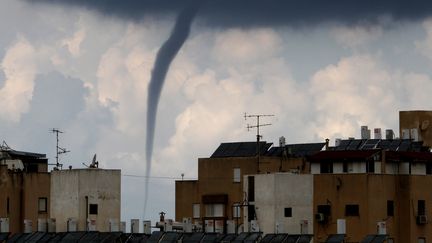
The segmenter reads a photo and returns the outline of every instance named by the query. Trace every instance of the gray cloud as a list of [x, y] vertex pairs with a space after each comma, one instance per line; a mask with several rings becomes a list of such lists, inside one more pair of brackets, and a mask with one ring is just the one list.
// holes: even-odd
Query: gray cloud
[[0, 89], [3, 88], [6, 78], [4, 71], [1, 69], [0, 70]]
[[[291, 25], [296, 26], [300, 25], [317, 24], [324, 22], [340, 22], [353, 23], [378, 21], [381, 16], [386, 15], [398, 20], [417, 20], [432, 14], [432, 2], [423, 0], [403, 1], [394, 1], [388, 0], [376, 1], [372, 0], [356, 1], [337, 0], [327, 1], [317, 1], [307, 0], [303, 1], [287, 0], [209, 0], [204, 3], [199, 12], [199, 16], [206, 23], [213, 26], [239, 26], [244, 27], [264, 25]], [[125, 0], [121, 1], [115, 0], [25, 0], [34, 3], [40, 2], [73, 6], [79, 6], [98, 11], [104, 14], [133, 19], [138, 19], [150, 14], [177, 13], [188, 5], [190, 1], [166, 0]]]

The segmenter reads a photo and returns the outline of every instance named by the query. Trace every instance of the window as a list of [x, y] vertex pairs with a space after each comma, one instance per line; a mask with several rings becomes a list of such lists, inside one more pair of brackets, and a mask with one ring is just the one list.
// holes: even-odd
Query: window
[[256, 218], [255, 206], [253, 205], [248, 205], [248, 221], [250, 222], [251, 220], [255, 220]]
[[345, 206], [345, 216], [359, 216], [359, 205], [355, 204], [349, 204]]
[[10, 210], [10, 200], [8, 196], [7, 198], [6, 207], [6, 211], [9, 216]]
[[205, 206], [206, 210], [206, 217], [223, 217], [224, 215], [224, 205], [222, 204], [208, 204]]
[[426, 243], [426, 238], [424, 237], [419, 237], [418, 239], [418, 243]]
[[90, 204], [89, 207], [89, 214], [92, 214], [97, 215], [98, 213], [98, 205], [96, 204]]
[[240, 168], [234, 168], [233, 171], [233, 182], [237, 183], [241, 182], [241, 172]]
[[329, 162], [324, 162], [320, 163], [320, 173], [333, 173], [333, 163]]
[[344, 173], [348, 173], [348, 162], [344, 161], [343, 164], [343, 171]]
[[254, 178], [253, 176], [249, 176], [248, 179], [248, 201], [250, 202], [254, 202]]
[[233, 218], [240, 218], [241, 214], [241, 205], [238, 203], [234, 203], [233, 206]]
[[375, 162], [372, 160], [370, 160], [366, 162], [366, 169], [367, 173], [374, 173], [375, 171]]
[[27, 164], [26, 168], [26, 172], [38, 172], [38, 165], [34, 163], [30, 163], [28, 164]]
[[41, 213], [46, 213], [47, 211], [47, 198], [45, 197], [40, 197], [38, 200], [38, 212]]
[[394, 216], [394, 201], [392, 200], [388, 200], [387, 203], [387, 216]]
[[200, 204], [193, 204], [193, 218], [200, 218]]
[[425, 207], [425, 200], [418, 200], [418, 214], [416, 215], [425, 215], [426, 210]]
[[290, 207], [288, 208], [284, 208], [284, 216], [287, 217], [292, 217], [292, 208]]
[[331, 214], [331, 205], [318, 205], [317, 208], [317, 213], [320, 213], [326, 216], [330, 216]]

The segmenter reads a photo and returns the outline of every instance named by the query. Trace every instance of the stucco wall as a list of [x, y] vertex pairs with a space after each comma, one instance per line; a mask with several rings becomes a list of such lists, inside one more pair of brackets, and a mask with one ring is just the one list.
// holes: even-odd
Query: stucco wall
[[84, 169], [73, 170], [53, 171], [51, 178], [51, 217], [56, 219], [56, 230], [59, 232], [67, 230], [67, 222], [68, 218], [74, 218], [78, 220], [78, 230], [87, 230], [86, 215], [86, 196], [88, 199], [88, 204], [98, 204], [98, 215], [89, 214], [88, 218], [92, 220], [96, 220], [96, 230], [104, 232], [109, 230], [109, 219], [113, 219], [120, 220], [120, 195], [121, 177], [120, 170]]
[[[264, 234], [275, 233], [278, 224], [278, 233], [301, 234], [301, 220], [308, 220], [308, 233], [313, 233], [313, 175], [304, 175], [285, 173], [275, 173], [277, 174], [255, 175], [255, 204], [257, 217], [260, 229]], [[284, 212], [285, 208], [291, 208], [292, 216], [286, 218]]]

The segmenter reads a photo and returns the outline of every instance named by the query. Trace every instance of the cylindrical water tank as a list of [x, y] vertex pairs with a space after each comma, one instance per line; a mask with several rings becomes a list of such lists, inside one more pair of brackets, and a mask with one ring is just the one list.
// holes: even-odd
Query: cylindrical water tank
[[41, 232], [47, 232], [47, 219], [43, 218], [39, 218], [37, 222], [37, 228], [38, 230], [36, 231]]
[[131, 219], [131, 233], [139, 233], [139, 219]]
[[144, 220], [143, 223], [143, 233], [146, 234], [150, 235], [151, 233], [151, 221], [149, 220]]
[[33, 229], [32, 228], [32, 220], [25, 219], [24, 222], [24, 233], [32, 233]]

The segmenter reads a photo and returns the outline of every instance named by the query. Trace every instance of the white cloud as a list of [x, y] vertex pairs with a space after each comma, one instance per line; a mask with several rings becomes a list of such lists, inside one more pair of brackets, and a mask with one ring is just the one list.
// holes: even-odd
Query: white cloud
[[311, 84], [311, 95], [314, 99], [316, 112], [316, 132], [319, 137], [326, 138], [356, 136], [361, 125], [366, 125], [382, 127], [389, 124], [387, 118], [381, 115], [383, 111], [396, 112], [398, 97], [395, 96], [395, 86], [391, 73], [387, 72], [375, 58], [367, 55], [343, 58], [335, 65], [330, 65], [319, 71], [312, 77]]
[[0, 91], [0, 98], [2, 101], [2, 111], [0, 115], [0, 118], [7, 121], [16, 122], [20, 120], [22, 114], [28, 111], [30, 102], [32, 98], [34, 84], [34, 80], [37, 69], [35, 61], [35, 49], [26, 39], [20, 38], [15, 44], [8, 49], [2, 61], [1, 66], [4, 72], [6, 78], [4, 86]]
[[213, 55], [219, 62], [228, 63], [236, 62], [241, 63], [250, 62], [254, 62], [274, 56], [277, 52], [280, 46], [282, 41], [280, 37], [273, 29], [267, 28], [261, 29], [246, 30], [236, 29], [232, 29], [219, 33], [216, 37], [213, 49]]
[[81, 50], [80, 48], [81, 44], [85, 38], [86, 36], [86, 32], [84, 28], [77, 30], [73, 35], [72, 37], [68, 38], [62, 40], [62, 46], [66, 46], [68, 49], [68, 50], [73, 57], [77, 57], [81, 55]]

